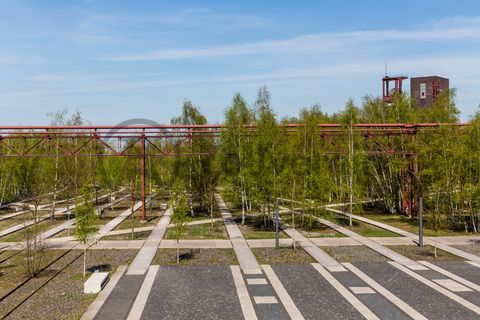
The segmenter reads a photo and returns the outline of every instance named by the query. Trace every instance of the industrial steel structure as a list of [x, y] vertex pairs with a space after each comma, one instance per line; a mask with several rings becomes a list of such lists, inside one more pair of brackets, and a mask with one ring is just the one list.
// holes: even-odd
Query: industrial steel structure
[[[223, 125], [163, 125], [161, 126], [0, 126], [0, 158], [43, 157], [101, 157], [110, 156], [139, 158], [141, 162], [141, 186], [142, 220], [146, 220], [146, 198], [145, 161], [147, 157], [184, 156], [207, 156], [215, 153], [215, 148], [201, 153], [193, 152], [193, 147], [200, 139], [219, 138], [224, 127]], [[347, 154], [348, 150], [340, 142], [353, 133], [362, 138], [365, 145], [364, 151], [370, 156], [381, 155], [398, 155], [408, 160], [408, 165], [402, 172], [403, 212], [409, 215], [416, 214], [418, 207], [418, 155], [414, 147], [417, 135], [443, 125], [434, 123], [425, 124], [354, 124], [350, 126], [338, 124], [319, 124], [317, 133], [321, 138], [324, 154]], [[299, 132], [303, 132], [305, 126], [301, 124], [287, 124], [279, 126], [286, 132], [285, 138]], [[256, 126], [246, 126], [248, 133], [255, 134]], [[454, 126], [465, 126], [465, 124], [447, 124]], [[406, 140], [412, 143], [405, 144]]]

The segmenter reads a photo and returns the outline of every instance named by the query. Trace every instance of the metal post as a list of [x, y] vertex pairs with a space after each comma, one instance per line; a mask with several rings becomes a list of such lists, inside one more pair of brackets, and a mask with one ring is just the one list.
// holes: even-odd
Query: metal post
[[275, 243], [276, 249], [279, 249], [279, 213], [278, 202], [278, 198], [275, 198], [275, 209], [274, 207], [275, 213]]
[[142, 210], [141, 221], [144, 222], [146, 221], [146, 199], [145, 201], [146, 195], [146, 190], [145, 192], [146, 187], [145, 182], [146, 184], [145, 173], [145, 129], [143, 129], [141, 140], [141, 192]]
[[423, 247], [423, 197], [420, 197], [419, 200], [419, 246], [422, 247]]

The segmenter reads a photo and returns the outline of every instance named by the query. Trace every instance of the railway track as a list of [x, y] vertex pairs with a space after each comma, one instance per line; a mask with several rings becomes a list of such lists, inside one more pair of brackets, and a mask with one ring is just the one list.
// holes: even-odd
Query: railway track
[[[63, 271], [74, 262], [83, 255], [83, 250], [79, 250], [79, 253], [73, 253], [74, 249], [80, 245], [76, 244], [42, 268], [39, 274], [40, 276], [48, 270], [54, 269], [55, 270], [52, 274], [47, 276], [47, 280], [42, 277], [30, 277], [14, 287], [2, 297], [0, 299], [0, 308], [1, 312], [0, 316], [2, 320], [13, 312], [32, 296], [56, 277], [59, 273]], [[33, 290], [27, 287], [31, 282], [34, 287]], [[40, 282], [36, 285], [33, 283], [37, 281]], [[17, 293], [17, 297], [13, 295]], [[42, 279], [46, 281], [41, 282]], [[70, 253], [74, 254], [69, 255]]]

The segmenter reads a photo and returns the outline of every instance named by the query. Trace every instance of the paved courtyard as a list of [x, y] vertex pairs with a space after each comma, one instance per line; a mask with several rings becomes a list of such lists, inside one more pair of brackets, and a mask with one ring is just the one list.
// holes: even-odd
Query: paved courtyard
[[[345, 263], [345, 271], [329, 272], [318, 264], [294, 264], [262, 265], [262, 273], [250, 275], [240, 272], [238, 266], [219, 265], [211, 266], [152, 266], [146, 276], [124, 274], [97, 315], [96, 319], [136, 319], [135, 314], [140, 315], [140, 319], [308, 319], [451, 319], [480, 319], [480, 292], [457, 282], [433, 270], [410, 271], [413, 276], [389, 263], [381, 262]], [[475, 285], [480, 286], [479, 268], [465, 262], [439, 262], [434, 264], [443, 270], [447, 270]], [[149, 284], [148, 274], [153, 270], [154, 276]], [[253, 306], [253, 315], [248, 313], [247, 305]], [[148, 288], [145, 295], [139, 293], [143, 288]], [[241, 273], [240, 285], [235, 277]]]

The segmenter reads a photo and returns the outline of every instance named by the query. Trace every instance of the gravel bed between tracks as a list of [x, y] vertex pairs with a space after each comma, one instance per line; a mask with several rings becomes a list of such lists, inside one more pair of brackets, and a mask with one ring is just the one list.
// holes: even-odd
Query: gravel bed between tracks
[[[38, 291], [19, 307], [10, 315], [5, 319], [76, 319], [80, 318], [97, 295], [91, 294], [89, 295], [83, 294], [83, 286], [84, 282], [95, 269], [112, 273], [121, 265], [126, 265], [130, 263], [138, 252], [137, 250], [90, 250], [87, 254], [87, 267], [89, 271], [86, 278], [83, 278], [83, 258], [81, 256], [53, 279]], [[73, 250], [68, 254], [70, 260], [82, 252], [78, 250]]]

